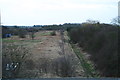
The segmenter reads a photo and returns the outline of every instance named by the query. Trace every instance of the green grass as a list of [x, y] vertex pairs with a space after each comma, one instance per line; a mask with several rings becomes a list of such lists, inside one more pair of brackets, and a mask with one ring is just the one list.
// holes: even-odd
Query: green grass
[[81, 62], [81, 64], [84, 70], [87, 77], [99, 77], [93, 66], [92, 62], [91, 64], [88, 60], [86, 60], [84, 55], [82, 54], [81, 54], [80, 50], [76, 45], [71, 43], [71, 45], [75, 53]]
[[19, 42], [21, 40], [12, 40], [6, 39], [2, 39], [2, 42], [7, 42], [11, 43], [15, 42]]
[[41, 33], [38, 35], [43, 36], [47, 36], [51, 35], [51, 32], [44, 32], [46, 33]]
[[[95, 69], [93, 65], [89, 60], [85, 59], [85, 55], [81, 53], [81, 51], [79, 47], [74, 44], [70, 42], [69, 41], [70, 41], [70, 39], [68, 35], [68, 42], [69, 42], [71, 46], [75, 53], [79, 59], [84, 70], [87, 77], [97, 77], [98, 79], [99, 76]], [[67, 33], [66, 33], [67, 35], [69, 34]]]
[[41, 42], [41, 40], [12, 40], [6, 39], [2, 39], [2, 42], [10, 42], [8, 43], [17, 42]]
[[23, 42], [41, 42], [41, 40], [23, 40]]

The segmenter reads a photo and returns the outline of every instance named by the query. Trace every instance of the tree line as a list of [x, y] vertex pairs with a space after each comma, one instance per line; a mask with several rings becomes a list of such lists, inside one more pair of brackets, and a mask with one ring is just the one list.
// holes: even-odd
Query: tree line
[[118, 44], [119, 46], [118, 42], [120, 39], [118, 39], [120, 36], [120, 35], [118, 35], [120, 31], [120, 27], [117, 25], [103, 24], [97, 23], [93, 24], [89, 23], [85, 23], [80, 26], [82, 27], [73, 28], [75, 27], [69, 28], [67, 29], [69, 37], [70, 37], [70, 42], [75, 43], [73, 44], [78, 44], [79, 47], [81, 47], [91, 55], [90, 59], [95, 63], [95, 68], [100, 71], [100, 75], [107, 77], [120, 77], [120, 68], [119, 63], [120, 65], [120, 60], [117, 58], [120, 58], [120, 55], [118, 53]]

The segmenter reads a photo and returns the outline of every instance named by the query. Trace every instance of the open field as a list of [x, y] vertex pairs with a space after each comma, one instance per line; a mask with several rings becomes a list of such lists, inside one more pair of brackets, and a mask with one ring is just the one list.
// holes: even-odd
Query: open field
[[81, 24], [71, 24], [55, 25], [31, 26], [33, 27], [23, 26], [2, 26], [2, 70], [2, 74], [3, 78], [49, 78], [70, 77], [119, 77], [119, 62], [120, 62], [118, 58], [120, 57], [118, 53], [118, 46], [119, 36], [118, 34], [120, 29], [119, 26], [115, 25], [98, 23], [83, 23]]
[[[9, 60], [9, 64], [11, 62], [15, 61], [17, 62], [21, 61], [19, 67], [19, 69], [15, 72], [11, 73], [10, 77], [23, 78], [51, 78], [68, 77], [86, 77], [80, 61], [75, 54], [72, 49], [70, 45], [67, 40], [66, 35], [62, 35], [60, 31], [56, 31], [56, 35], [55, 36], [51, 36], [50, 33], [53, 31], [40, 31], [35, 33], [35, 37], [33, 41], [28, 35], [27, 38], [20, 38], [16, 36], [13, 36], [10, 38], [3, 39], [3, 59], [7, 57]], [[11, 50], [13, 49], [14, 54], [13, 55], [17, 54], [14, 49], [20, 49], [19, 56], [21, 56], [26, 55], [23, 57], [18, 57], [19, 60], [12, 58], [10, 60], [10, 54], [6, 54], [8, 55], [5, 54], [10, 52], [8, 51], [4, 51], [4, 50], [7, 44], [9, 47], [11, 44]], [[7, 61], [5, 61], [3, 67], [5, 67], [5, 63], [8, 63]], [[21, 45], [21, 48], [17, 48], [20, 47]], [[24, 51], [28, 50], [27, 51], [27, 52]], [[6, 68], [2, 68], [4, 69]]]

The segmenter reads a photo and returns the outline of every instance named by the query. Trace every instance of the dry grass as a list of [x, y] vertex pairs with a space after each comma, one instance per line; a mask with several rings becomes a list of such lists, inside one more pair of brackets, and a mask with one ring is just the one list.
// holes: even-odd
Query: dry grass
[[[20, 67], [21, 67], [21, 65], [26, 58], [28, 54], [29, 55], [30, 55], [29, 51], [26, 47], [18, 45], [17, 45], [10, 43], [9, 44], [3, 43], [2, 48], [2, 65], [3, 63], [2, 67], [3, 73], [3, 78], [8, 78], [17, 77], [18, 72]], [[6, 64], [11, 64], [12, 63], [19, 63], [19, 64], [16, 69], [17, 70], [11, 71], [13, 70], [6, 71]], [[9, 76], [8, 77], [8, 72], [12, 74]]]

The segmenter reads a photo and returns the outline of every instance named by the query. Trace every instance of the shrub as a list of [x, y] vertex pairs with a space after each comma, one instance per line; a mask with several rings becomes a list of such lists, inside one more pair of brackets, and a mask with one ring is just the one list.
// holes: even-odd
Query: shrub
[[108, 25], [104, 24], [92, 25], [94, 24], [89, 24], [87, 25], [83, 25], [83, 26], [78, 28], [74, 28], [69, 30], [68, 31], [70, 38], [73, 43], [79, 43], [79, 46], [83, 46], [81, 47], [88, 52], [90, 55], [91, 53], [91, 60], [93, 60], [97, 66], [96, 67], [97, 69], [101, 71], [101, 75], [103, 76], [112, 77], [116, 77], [120, 76], [120, 74], [118, 74], [118, 67], [119, 69], [118, 62], [118, 57], [120, 57], [120, 54], [119, 56], [117, 51], [118, 49], [118, 30], [120, 30], [117, 26]]
[[30, 32], [30, 36], [32, 40], [35, 38], [35, 32]]
[[56, 34], [56, 32], [54, 31], [53, 32], [52, 31], [50, 35], [52, 36], [55, 36]]
[[26, 38], [27, 31], [24, 29], [19, 29], [18, 32], [19, 30], [18, 35], [21, 39], [22, 38]]

